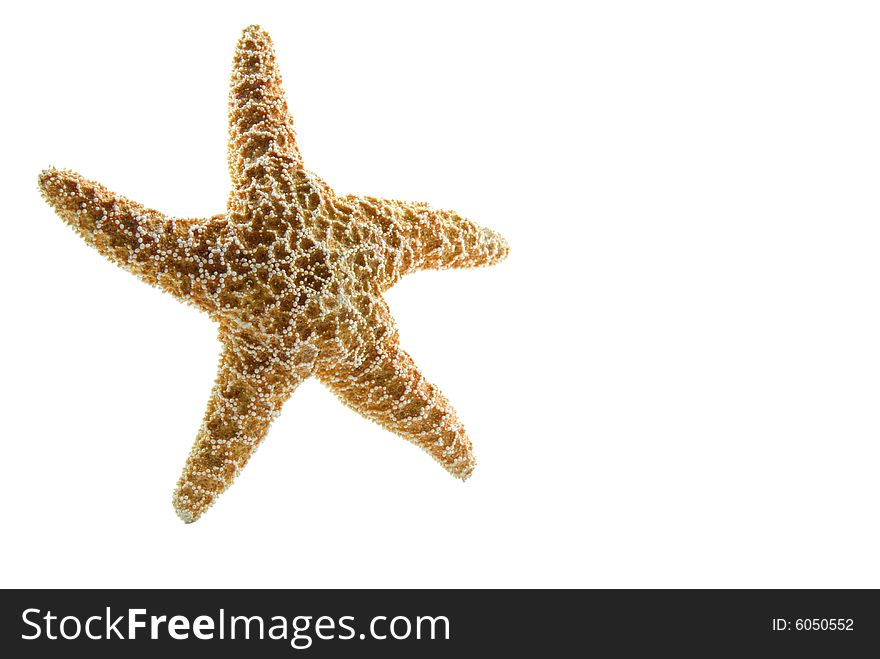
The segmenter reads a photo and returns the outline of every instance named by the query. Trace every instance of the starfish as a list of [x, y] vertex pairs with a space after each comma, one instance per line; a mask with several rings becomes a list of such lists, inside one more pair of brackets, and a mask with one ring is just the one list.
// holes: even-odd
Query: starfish
[[399, 344], [398, 332], [382, 293], [407, 274], [418, 270], [486, 266], [504, 259], [509, 250], [503, 237], [450, 211], [436, 210], [427, 204], [336, 194], [322, 179], [304, 168], [270, 38], [258, 25], [245, 28], [234, 54], [229, 101], [228, 162], [232, 185], [225, 213], [201, 219], [180, 219], [149, 209], [73, 172], [51, 168], [41, 173], [39, 183], [43, 196], [63, 220], [100, 253], [143, 280], [208, 313], [217, 323], [222, 348], [217, 375], [202, 424], [171, 500], [179, 517], [188, 524], [198, 519], [234, 480], [268, 431], [271, 422], [300, 383], [313, 374], [351, 408], [425, 450], [452, 475], [466, 481], [475, 467], [471, 443], [453, 408], [437, 387], [427, 380]]

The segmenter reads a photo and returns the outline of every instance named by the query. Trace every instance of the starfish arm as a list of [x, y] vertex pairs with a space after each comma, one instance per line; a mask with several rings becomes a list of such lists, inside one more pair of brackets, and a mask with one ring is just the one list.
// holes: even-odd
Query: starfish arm
[[355, 362], [336, 362], [319, 366], [315, 375], [348, 407], [425, 450], [453, 476], [465, 480], [470, 476], [476, 464], [470, 440], [450, 403], [435, 385], [431, 384], [421, 373], [409, 355], [397, 345], [396, 339], [381, 341], [371, 347]]
[[289, 167], [301, 168], [301, 159], [296, 143], [293, 121], [288, 108], [270, 36], [258, 26], [250, 26], [243, 31], [234, 55], [229, 97], [229, 167], [233, 182], [243, 185], [251, 179], [266, 176], [287, 179]]
[[222, 216], [205, 219], [173, 219], [110, 191], [103, 186], [68, 170], [48, 169], [41, 174], [39, 183], [44, 197], [60, 217], [101, 254], [121, 267], [132, 272], [148, 283], [158, 285], [182, 300], [208, 304], [199, 285], [205, 278], [204, 269], [199, 267], [207, 262], [212, 247], [221, 240]]
[[221, 330], [222, 351], [218, 372], [202, 424], [173, 495], [173, 505], [179, 517], [187, 523], [196, 521], [231, 484], [267, 433], [271, 423], [300, 382], [311, 374], [309, 361], [311, 348], [300, 346], [295, 352], [297, 359], [279, 359], [279, 355], [290, 352], [259, 339]]
[[504, 237], [496, 231], [485, 228], [451, 211], [435, 209], [424, 203], [351, 196], [341, 198], [355, 213], [375, 228], [380, 242], [387, 252], [381, 290], [387, 289], [403, 276], [413, 271], [479, 267], [493, 265], [503, 260], [508, 255], [508, 245]]

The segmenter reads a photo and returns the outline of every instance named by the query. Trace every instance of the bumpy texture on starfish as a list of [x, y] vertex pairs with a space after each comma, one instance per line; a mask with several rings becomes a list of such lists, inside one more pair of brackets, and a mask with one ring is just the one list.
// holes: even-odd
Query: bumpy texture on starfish
[[424, 449], [456, 478], [467, 479], [475, 466], [470, 441], [445, 396], [425, 379], [398, 342], [398, 334], [382, 292], [414, 270], [483, 266], [501, 261], [509, 250], [502, 236], [448, 211], [436, 210], [425, 204], [335, 194], [324, 181], [303, 168], [269, 36], [257, 26], [245, 28], [234, 57], [229, 106], [229, 167], [233, 185], [225, 214], [203, 219], [174, 219], [113, 193], [71, 171], [48, 169], [38, 179], [43, 195], [61, 217], [102, 254], [144, 280], [209, 313], [219, 324], [222, 348], [219, 370], [204, 419], [173, 497], [173, 506], [186, 523], [198, 519], [245, 465], [285, 402], [302, 380], [314, 374], [348, 406]]

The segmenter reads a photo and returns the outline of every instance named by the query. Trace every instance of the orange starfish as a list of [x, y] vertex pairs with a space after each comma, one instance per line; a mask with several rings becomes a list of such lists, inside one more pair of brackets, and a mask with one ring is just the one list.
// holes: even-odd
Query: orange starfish
[[148, 282], [207, 312], [218, 324], [222, 350], [218, 374], [202, 424], [172, 499], [178, 515], [187, 523], [198, 519], [243, 468], [287, 399], [304, 379], [314, 374], [348, 406], [424, 449], [456, 478], [467, 479], [475, 466], [470, 440], [446, 398], [421, 373], [399, 345], [397, 329], [381, 293], [414, 270], [480, 266], [498, 263], [509, 251], [503, 237], [449, 211], [436, 210], [425, 204], [336, 194], [324, 181], [303, 167], [269, 36], [257, 26], [245, 28], [234, 57], [229, 106], [229, 166], [233, 185], [225, 213], [205, 219], [177, 219], [144, 207], [68, 170], [48, 169], [38, 179], [44, 196], [61, 218], [103, 255]]

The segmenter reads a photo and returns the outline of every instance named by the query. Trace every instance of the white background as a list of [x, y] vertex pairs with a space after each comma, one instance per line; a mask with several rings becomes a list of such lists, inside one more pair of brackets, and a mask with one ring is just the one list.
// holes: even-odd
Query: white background
[[[17, 3], [3, 10], [2, 286], [2, 442], [0, 586], [224, 587], [879, 587], [880, 417], [880, 12], [875, 3], [797, 2], [409, 3], [253, 2]], [[306, 164], [339, 191], [425, 201], [457, 211], [508, 236], [510, 260], [490, 270], [418, 273], [388, 293], [404, 345], [456, 406], [473, 440], [480, 465], [469, 483], [456, 482], [422, 452], [349, 411], [315, 380], [299, 388], [236, 483], [200, 522], [186, 527], [173, 513], [170, 496], [203, 415], [219, 348], [209, 319], [106, 262], [64, 226], [37, 194], [37, 174], [49, 164], [71, 168], [149, 206], [183, 217], [222, 213], [227, 193], [225, 113], [230, 62], [241, 28], [260, 23], [273, 37]]]

